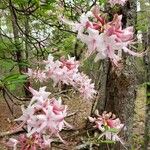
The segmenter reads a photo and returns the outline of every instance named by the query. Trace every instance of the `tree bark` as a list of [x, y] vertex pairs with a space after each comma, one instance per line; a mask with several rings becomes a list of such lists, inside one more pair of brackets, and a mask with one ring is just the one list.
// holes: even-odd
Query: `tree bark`
[[150, 27], [149, 27], [146, 34], [143, 35], [144, 39], [143, 43], [145, 48], [146, 51], [147, 49], [147, 53], [145, 57], [144, 56], [144, 60], [146, 68], [146, 92], [147, 96], [146, 107], [146, 111], [145, 115], [146, 113], [145, 120], [145, 129], [144, 144], [144, 150], [149, 150], [150, 146]]
[[147, 96], [146, 107], [146, 113], [144, 114], [146, 114], [145, 118], [146, 116], [145, 121], [145, 129], [144, 144], [144, 150], [149, 150], [150, 146], [150, 51], [147, 56], [148, 60], [148, 64], [146, 65], [147, 71], [147, 77], [146, 92]]
[[[132, 58], [132, 56], [127, 57], [127, 55], [124, 55], [124, 64], [125, 64], [123, 69], [118, 71], [119, 70], [114, 70], [111, 64], [106, 61], [104, 62], [105, 68], [105, 73], [103, 73], [102, 80], [100, 87], [100, 91], [99, 100], [97, 104], [97, 107], [101, 113], [105, 110], [110, 112], [110, 111], [117, 115], [125, 125], [126, 126], [126, 130], [122, 134], [123, 138], [126, 143], [125, 145], [127, 149], [131, 149], [131, 141], [133, 124], [134, 108], [134, 104], [136, 96], [136, 87], [137, 83], [136, 78], [136, 72], [134, 66], [134, 58]], [[136, 22], [136, 2], [135, 0], [131, 0], [126, 2], [128, 3], [123, 7], [121, 11], [123, 14], [123, 18], [122, 22], [124, 27], [132, 25], [133, 26], [135, 26]], [[121, 150], [125, 148], [119, 143], [114, 146], [110, 148], [116, 150]], [[103, 146], [102, 150], [104, 149], [105, 150], [107, 148]]]

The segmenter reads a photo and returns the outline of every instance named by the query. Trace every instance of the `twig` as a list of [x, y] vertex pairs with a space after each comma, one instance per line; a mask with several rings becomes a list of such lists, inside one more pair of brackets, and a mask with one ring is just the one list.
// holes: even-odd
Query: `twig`
[[0, 133], [0, 138], [6, 136], [18, 133], [19, 132], [24, 131], [22, 128], [20, 129], [16, 130], [18, 131], [14, 130], [3, 132]]
[[87, 128], [86, 130], [82, 130], [85, 128], [83, 128], [79, 131], [75, 131], [75, 133], [70, 135], [70, 136], [65, 137], [64, 140], [68, 140], [66, 139], [76, 136], [74, 137], [82, 135], [86, 133], [87, 133], [87, 129], [89, 131], [94, 131], [96, 129], [89, 127], [91, 128]]
[[52, 146], [52, 147], [59, 148], [60, 149], [67, 150], [69, 149], [61, 146], [53, 145]]
[[72, 116], [77, 114], [78, 110], [76, 112], [68, 114], [66, 117], [67, 118], [71, 117]]
[[4, 88], [2, 91], [3, 95], [3, 97], [10, 111], [13, 117], [14, 115], [13, 116], [13, 111], [10, 106], [10, 105], [7, 100], [6, 97]]
[[27, 101], [31, 99], [29, 98], [20, 98], [16, 96], [11, 92], [10, 93], [10, 89], [9, 91], [8, 89], [5, 85], [5, 89], [7, 90], [4, 90], [16, 99], [20, 101]]
[[67, 92], [72, 91], [72, 89], [68, 89], [66, 90], [62, 90], [59, 92], [53, 93], [51, 96], [53, 97]]
[[107, 145], [107, 149], [110, 150], [108, 143]]
[[9, 131], [3, 132], [0, 133], [0, 137], [2, 137], [10, 135], [15, 134], [19, 132], [24, 131], [23, 127], [24, 125], [24, 123], [23, 123], [19, 125], [20, 126], [15, 129]]
[[10, 100], [14, 105], [19, 105], [15, 102], [14, 101], [11, 97], [7, 91], [7, 90], [4, 89], [6, 94]]

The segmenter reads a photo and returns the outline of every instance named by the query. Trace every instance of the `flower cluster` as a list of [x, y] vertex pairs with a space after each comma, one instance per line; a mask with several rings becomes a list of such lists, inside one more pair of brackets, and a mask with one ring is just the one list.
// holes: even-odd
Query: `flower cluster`
[[48, 60], [44, 61], [45, 67], [45, 69], [44, 70], [40, 70], [34, 71], [31, 69], [28, 70], [28, 73], [25, 73], [31, 78], [33, 78], [40, 81], [45, 81], [48, 79], [52, 79], [54, 82], [54, 86], [58, 84], [62, 84], [71, 85], [82, 94], [85, 99], [89, 99], [93, 98], [93, 97], [96, 92], [94, 89], [94, 85], [95, 84], [91, 83], [91, 79], [83, 73], [80, 73], [78, 68], [79, 66], [79, 62], [74, 60], [76, 59], [73, 57], [68, 57], [68, 59], [66, 59], [63, 57], [58, 60], [55, 61], [52, 55], [48, 55]]
[[109, 3], [113, 6], [117, 4], [124, 6], [127, 0], [109, 0]]
[[78, 32], [77, 37], [79, 39], [88, 46], [87, 57], [95, 52], [97, 53], [95, 60], [96, 61], [100, 59], [110, 58], [111, 62], [116, 66], [118, 66], [119, 62], [121, 59], [122, 55], [122, 51], [123, 51], [130, 54], [134, 56], [142, 56], [142, 54], [136, 53], [127, 48], [127, 47], [133, 43], [133, 27], [128, 27], [124, 29], [122, 27], [122, 22], [121, 24], [122, 16], [123, 15], [114, 15], [113, 21], [107, 22], [105, 18], [100, 15], [99, 7], [95, 6], [92, 10], [86, 13], [83, 13], [80, 18], [80, 22], [72, 22], [62, 18], [62, 21], [66, 23], [67, 24], [71, 25], [73, 30]]
[[95, 123], [94, 128], [95, 128], [99, 129], [102, 133], [99, 138], [103, 137], [104, 135], [106, 139], [109, 140], [115, 141], [119, 141], [123, 144], [122, 140], [119, 138], [118, 133], [123, 129], [124, 125], [124, 124], [121, 123], [119, 118], [116, 118], [116, 116], [110, 112], [109, 113], [105, 112], [104, 111], [102, 115], [101, 116], [97, 110], [96, 111], [96, 117], [92, 118], [93, 117], [89, 117], [89, 121], [93, 123]]
[[28, 68], [28, 72], [26, 74], [34, 79], [36, 79], [36, 80], [41, 82], [46, 81], [47, 77], [46, 78], [46, 73], [44, 71], [40, 70], [35, 70], [33, 71], [32, 69]]
[[[48, 97], [51, 93], [45, 91], [46, 87], [43, 87], [38, 90], [40, 91], [37, 91], [30, 87], [30, 90], [33, 95], [33, 96], [27, 108], [22, 107], [22, 111], [23, 113], [21, 117], [15, 120], [16, 121], [21, 121], [23, 125], [23, 127], [27, 129], [27, 134], [20, 140], [11, 139], [8, 143], [10, 146], [12, 142], [12, 145], [15, 147], [17, 144], [22, 146], [23, 147], [32, 146], [33, 144], [33, 148], [35, 146], [42, 148], [43, 145], [48, 146], [50, 146], [50, 142], [52, 141], [51, 136], [57, 136], [63, 142], [64, 142], [59, 133], [64, 127], [68, 127], [71, 128], [71, 126], [63, 119], [66, 117], [67, 113], [67, 106], [62, 104], [61, 97], [57, 100], [54, 98], [49, 99]], [[24, 142], [21, 141], [26, 141]]]
[[17, 147], [21, 149], [19, 150], [29, 150], [44, 149], [48, 149], [46, 148], [51, 147], [51, 142], [53, 142], [53, 139], [49, 138], [51, 137], [47, 135], [43, 135], [36, 133], [31, 136], [29, 137], [25, 136], [27, 135], [22, 134], [19, 136], [17, 140], [13, 138], [12, 139], [11, 137], [7, 143], [7, 147], [13, 147], [13, 150], [17, 150]]

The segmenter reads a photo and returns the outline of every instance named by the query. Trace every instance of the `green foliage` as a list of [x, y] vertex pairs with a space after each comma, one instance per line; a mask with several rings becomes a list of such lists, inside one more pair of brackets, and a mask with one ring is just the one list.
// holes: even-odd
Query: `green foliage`
[[150, 5], [146, 5], [146, 2], [143, 0], [139, 0], [138, 3], [138, 7], [140, 7], [140, 9], [137, 13], [137, 19], [136, 30], [139, 30], [143, 32], [146, 32], [148, 28], [149, 24], [149, 15], [150, 11], [149, 13], [150, 7]]
[[1, 79], [1, 85], [6, 86], [11, 90], [15, 90], [17, 86], [24, 83], [25, 81], [26, 83], [27, 77], [26, 75], [15, 74], [11, 74]]
[[106, 0], [99, 0], [100, 5], [101, 4], [104, 4], [108, 1]]

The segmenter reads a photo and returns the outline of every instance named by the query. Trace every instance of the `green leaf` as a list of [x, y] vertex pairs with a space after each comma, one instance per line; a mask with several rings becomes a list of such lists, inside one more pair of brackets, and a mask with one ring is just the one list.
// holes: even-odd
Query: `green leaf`
[[110, 144], [115, 144], [117, 142], [110, 140], [106, 140], [102, 141], [101, 139], [101, 143]]
[[107, 129], [107, 131], [113, 133], [117, 133], [118, 131], [118, 130], [114, 128], [109, 128], [111, 129]]
[[8, 76], [3, 79], [2, 82], [7, 85], [20, 83], [24, 83], [26, 81], [27, 77], [27, 75], [13, 74], [12, 74]]

